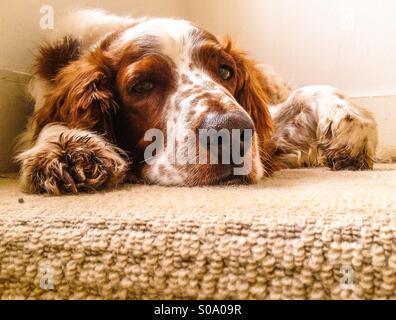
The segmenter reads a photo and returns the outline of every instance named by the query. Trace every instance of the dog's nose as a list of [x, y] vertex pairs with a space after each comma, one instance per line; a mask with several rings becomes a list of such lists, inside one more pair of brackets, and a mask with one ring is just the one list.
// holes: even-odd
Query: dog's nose
[[[230, 112], [224, 114], [212, 113], [208, 114], [203, 120], [199, 129], [209, 130], [214, 129], [220, 139], [218, 141], [219, 153], [221, 154], [225, 143], [222, 132], [228, 134], [228, 138], [229, 148], [228, 152], [232, 153], [232, 148], [235, 148], [237, 142], [241, 146], [239, 147], [240, 155], [243, 157], [250, 146], [254, 130], [254, 124], [251, 118], [246, 114], [242, 112]], [[212, 146], [206, 145], [208, 150]], [[209, 135], [210, 131], [208, 131]]]
[[231, 134], [231, 129], [240, 129], [241, 133], [245, 130], [249, 129], [254, 131], [254, 124], [250, 117], [242, 112], [231, 112], [223, 114], [213, 113], [208, 114], [204, 119], [201, 124], [200, 129], [214, 129], [218, 131], [225, 129], [229, 130]]

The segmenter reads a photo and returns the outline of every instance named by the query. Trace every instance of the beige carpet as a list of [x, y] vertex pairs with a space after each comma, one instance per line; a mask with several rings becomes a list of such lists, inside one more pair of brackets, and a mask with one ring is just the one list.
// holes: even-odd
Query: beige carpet
[[0, 295], [1, 299], [30, 298], [82, 299], [89, 298], [137, 299], [142, 298], [265, 299], [396, 298], [396, 165], [377, 165], [373, 172], [331, 172], [326, 169], [288, 170], [276, 173], [274, 177], [254, 186], [185, 188], [131, 185], [112, 192], [59, 197], [28, 195], [19, 192], [15, 180], [6, 177], [0, 178]]

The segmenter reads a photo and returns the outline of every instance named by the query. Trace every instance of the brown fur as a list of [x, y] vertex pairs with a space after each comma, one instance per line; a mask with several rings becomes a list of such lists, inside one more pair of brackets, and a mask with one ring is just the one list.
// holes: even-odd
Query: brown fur
[[[143, 154], [148, 142], [142, 141], [146, 131], [152, 128], [156, 128], [166, 131], [164, 109], [165, 103], [168, 95], [176, 89], [176, 78], [172, 66], [167, 59], [159, 56], [146, 56], [140, 59], [140, 55], [136, 58], [133, 62], [126, 56], [121, 62], [116, 76], [115, 85], [121, 106], [115, 120], [115, 125], [117, 128], [117, 140], [120, 146], [125, 150], [133, 157], [136, 166], [143, 161]], [[155, 82], [155, 87], [149, 95], [132, 95], [128, 92], [141, 74], [146, 75]], [[145, 51], [140, 54], [144, 55]]]
[[54, 43], [46, 43], [40, 46], [38, 52], [36, 60], [35, 71], [37, 75], [45, 79], [55, 82], [55, 78], [59, 71], [70, 63], [76, 60], [80, 57], [81, 53], [80, 42], [76, 39], [71, 37], [65, 36], [64, 38]]
[[33, 114], [33, 120], [36, 124], [35, 131], [35, 138], [45, 125], [54, 122], [62, 122], [73, 128], [89, 129], [106, 135], [110, 140], [114, 141], [112, 125], [112, 118], [118, 108], [117, 104], [113, 98], [113, 91], [110, 86], [112, 82], [111, 60], [102, 49], [98, 49], [87, 54], [76, 61], [72, 62], [58, 72], [54, 80], [56, 84], [55, 88], [45, 97], [45, 104]]

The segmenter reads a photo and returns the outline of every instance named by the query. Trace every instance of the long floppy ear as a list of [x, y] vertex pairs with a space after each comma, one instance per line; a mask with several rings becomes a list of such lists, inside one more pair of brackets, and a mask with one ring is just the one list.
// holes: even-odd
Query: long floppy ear
[[44, 104], [33, 114], [33, 120], [35, 123], [35, 135], [37, 136], [43, 127], [47, 124], [53, 122], [62, 122], [72, 128], [89, 129], [105, 135], [110, 140], [114, 142], [115, 137], [112, 122], [118, 107], [113, 95], [112, 84], [112, 76], [111, 59], [102, 49], [98, 48], [66, 66], [60, 70], [53, 81], [54, 88], [45, 98]]
[[240, 104], [249, 114], [254, 122], [256, 131], [260, 141], [259, 142], [260, 152], [262, 160], [268, 161], [269, 146], [273, 128], [272, 123], [272, 119], [268, 109], [269, 99], [266, 88], [267, 84], [262, 73], [255, 62], [247, 57], [246, 53], [234, 48], [230, 39], [228, 37], [225, 41], [225, 49], [234, 59], [237, 65], [237, 87], [235, 97]]

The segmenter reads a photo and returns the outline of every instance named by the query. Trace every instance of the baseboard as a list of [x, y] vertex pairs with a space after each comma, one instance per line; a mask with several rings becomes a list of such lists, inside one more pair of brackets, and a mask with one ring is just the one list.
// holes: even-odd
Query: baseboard
[[28, 117], [32, 111], [32, 105], [26, 94], [26, 86], [31, 76], [27, 74], [8, 70], [0, 69], [0, 150], [0, 173], [16, 171], [16, 167], [12, 160], [12, 149], [15, 138], [19, 133], [21, 133], [26, 123]]

